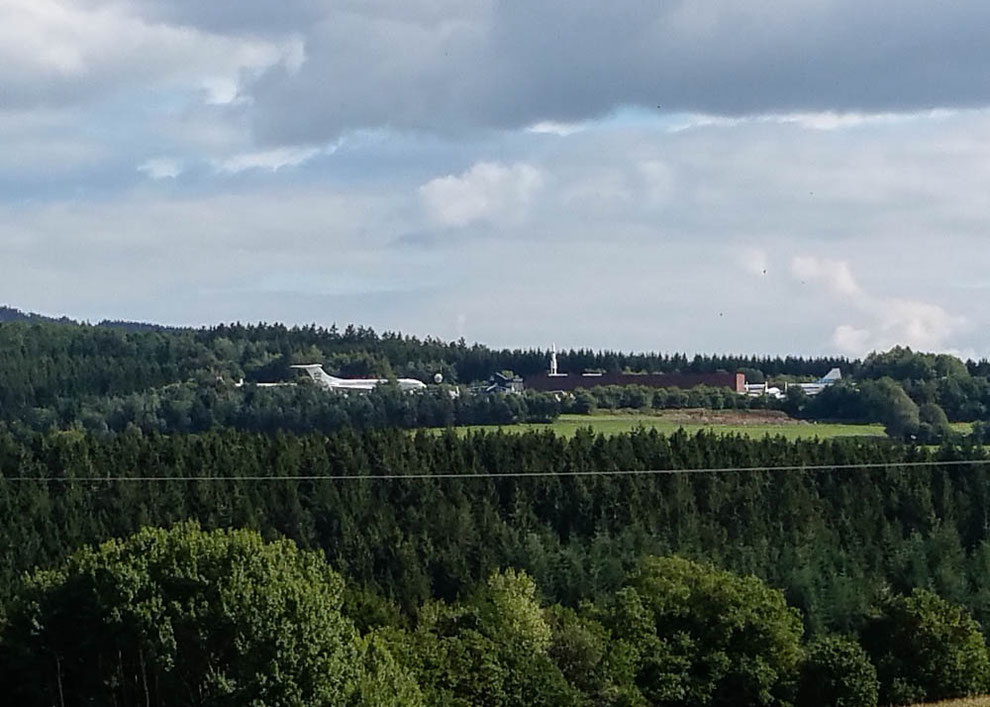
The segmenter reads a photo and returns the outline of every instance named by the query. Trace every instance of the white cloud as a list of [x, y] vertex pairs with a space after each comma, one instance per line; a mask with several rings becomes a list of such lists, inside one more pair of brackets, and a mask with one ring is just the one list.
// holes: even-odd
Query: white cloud
[[921, 350], [944, 350], [950, 337], [968, 325], [966, 317], [951, 314], [939, 305], [910, 299], [892, 298], [883, 298], [874, 303], [874, 310], [880, 326], [880, 331], [877, 336], [876, 348], [885, 349], [897, 344], [905, 344]]
[[861, 294], [861, 290], [854, 277], [848, 263], [844, 261], [820, 258], [809, 256], [795, 256], [791, 263], [791, 270], [793, 277], [805, 281], [815, 281], [823, 284], [834, 294], [845, 297], [854, 297]]
[[214, 161], [214, 166], [218, 171], [232, 174], [254, 169], [269, 170], [273, 172], [283, 168], [297, 166], [322, 154], [332, 154], [334, 147], [324, 148], [310, 146], [308, 147], [285, 147], [262, 151], [250, 152], [240, 154]]
[[871, 332], [865, 329], [859, 329], [853, 326], [847, 324], [843, 324], [836, 327], [832, 337], [832, 342], [842, 353], [854, 356], [859, 356], [871, 350]]
[[237, 83], [262, 70], [278, 65], [288, 66], [298, 63], [300, 39], [290, 38], [271, 40], [219, 35], [191, 27], [147, 21], [135, 13], [135, 8], [123, 2], [72, 2], [68, 0], [6, 0], [0, 4], [0, 80], [8, 105], [62, 105], [114, 94], [126, 87], [134, 90], [220, 86], [229, 94], [231, 83]]
[[445, 226], [462, 227], [480, 220], [504, 220], [515, 221], [520, 218], [544, 183], [544, 174], [532, 165], [521, 163], [507, 165], [489, 162], [479, 162], [460, 175], [449, 175], [434, 179], [420, 187], [419, 192], [430, 218], [437, 224]]
[[871, 114], [859, 112], [838, 113], [833, 111], [813, 112], [785, 114], [773, 114], [759, 118], [767, 122], [794, 123], [809, 129], [820, 130], [837, 130], [872, 125], [900, 122], [921, 116], [926, 117], [932, 117], [932, 111], [926, 111], [922, 114], [912, 113], [879, 113]]
[[840, 112], [828, 110], [800, 112], [756, 112], [748, 115], [734, 116], [700, 113], [690, 113], [675, 116], [665, 129], [669, 132], [674, 133], [709, 127], [726, 128], [734, 128], [748, 124], [795, 125], [808, 130], [823, 131], [838, 131], [871, 126], [880, 126], [948, 119], [961, 113], [962, 109], [927, 109], [918, 111], [880, 112], [872, 112], [852, 111]]
[[899, 344], [926, 351], [943, 351], [950, 346], [951, 337], [967, 327], [968, 321], [966, 317], [951, 314], [940, 305], [912, 299], [879, 295], [864, 290], [857, 282], [849, 262], [806, 256], [797, 256], [792, 259], [792, 277], [804, 283], [811, 282], [819, 284], [837, 301], [829, 318], [845, 317], [855, 313], [863, 320], [860, 326], [847, 323], [838, 324], [833, 333], [832, 341], [843, 353], [859, 356], [874, 350], [885, 350]]
[[583, 123], [569, 123], [554, 121], [540, 121], [528, 127], [527, 132], [538, 134], [550, 134], [562, 137], [566, 137], [581, 132], [587, 128], [587, 125]]
[[173, 179], [177, 177], [182, 173], [183, 169], [181, 162], [173, 158], [164, 157], [150, 159], [139, 165], [137, 169], [145, 174], [152, 179]]

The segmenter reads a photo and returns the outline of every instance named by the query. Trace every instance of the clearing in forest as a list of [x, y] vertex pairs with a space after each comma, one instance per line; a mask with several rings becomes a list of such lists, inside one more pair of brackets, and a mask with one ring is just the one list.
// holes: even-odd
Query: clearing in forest
[[[497, 428], [507, 432], [521, 432], [550, 429], [559, 435], [571, 437], [580, 429], [591, 428], [594, 432], [608, 435], [626, 433], [640, 428], [653, 429], [665, 434], [672, 434], [682, 427], [687, 433], [709, 430], [722, 434], [740, 434], [752, 437], [762, 437], [766, 435], [781, 435], [788, 439], [848, 437], [852, 436], [885, 437], [884, 426], [877, 424], [849, 424], [815, 423], [793, 419], [778, 411], [714, 410], [685, 409], [663, 411], [656, 413], [631, 412], [599, 413], [588, 415], [569, 414], [560, 416], [555, 422], [510, 425]], [[493, 426], [470, 426], [457, 429], [463, 432], [474, 430], [493, 430]]]

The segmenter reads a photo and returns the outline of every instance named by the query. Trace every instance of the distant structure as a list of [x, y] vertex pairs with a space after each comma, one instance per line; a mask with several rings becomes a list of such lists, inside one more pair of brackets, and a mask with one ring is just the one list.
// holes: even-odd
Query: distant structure
[[551, 349], [549, 369], [547, 373], [528, 376], [524, 380], [526, 389], [548, 392], [569, 392], [579, 388], [587, 388], [599, 386], [624, 386], [635, 385], [656, 388], [676, 388], [689, 389], [699, 386], [724, 387], [743, 394], [747, 393], [745, 374], [721, 372], [701, 374], [683, 373], [650, 373], [646, 374], [587, 372], [576, 374], [561, 373], [558, 368], [556, 346]]
[[785, 391], [790, 388], [796, 387], [804, 391], [806, 395], [813, 396], [819, 394], [826, 388], [840, 381], [842, 377], [840, 368], [832, 368], [826, 375], [811, 383], [793, 383], [785, 386]]
[[508, 376], [501, 373], [495, 373], [489, 380], [487, 385], [480, 386], [472, 392], [495, 393], [521, 393], [524, 389], [524, 380], [518, 376]]
[[[281, 387], [295, 385], [294, 383], [284, 382], [257, 382], [250, 384], [255, 387], [262, 388], [268, 388]], [[240, 388], [244, 386], [245, 382], [244, 378], [239, 378], [234, 384], [234, 388]], [[221, 375], [217, 377], [218, 382], [222, 383], [225, 381]]]
[[555, 344], [552, 346], [550, 362], [549, 377], [553, 378], [555, 377], [559, 377], [567, 374], [560, 374], [558, 370], [557, 354]]
[[765, 395], [777, 399], [784, 398], [788, 389], [795, 388], [802, 390], [807, 396], [816, 396], [826, 388], [841, 380], [841, 369], [833, 368], [824, 376], [811, 383], [785, 383], [783, 389], [776, 386], [771, 386], [767, 383], [757, 384], [747, 384], [745, 392], [749, 397], [759, 397]]
[[758, 384], [751, 384], [747, 383], [745, 387], [746, 389], [745, 394], [750, 397], [757, 397], [766, 396], [777, 399], [785, 397], [782, 391], [778, 386], [771, 386], [766, 382]]
[[[380, 385], [388, 384], [391, 379], [347, 379], [331, 376], [325, 372], [320, 364], [305, 364], [303, 365], [292, 365], [291, 368], [302, 370], [318, 385], [329, 390], [350, 391], [370, 391]], [[425, 389], [426, 385], [422, 381], [408, 378], [400, 378], [395, 381], [401, 391], [413, 391]]]

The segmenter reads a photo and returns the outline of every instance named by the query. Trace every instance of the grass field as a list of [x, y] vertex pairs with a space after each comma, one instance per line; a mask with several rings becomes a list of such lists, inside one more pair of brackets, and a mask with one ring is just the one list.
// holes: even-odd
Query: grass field
[[911, 707], [990, 707], [990, 696], [978, 697], [964, 698], [956, 700], [952, 700], [935, 703], [919, 704]]
[[457, 428], [462, 434], [472, 430], [489, 430], [500, 429], [507, 432], [521, 432], [551, 429], [558, 435], [571, 437], [580, 429], [591, 428], [594, 432], [608, 435], [624, 433], [640, 428], [655, 429], [664, 434], [671, 434], [682, 428], [690, 434], [702, 430], [711, 430], [721, 434], [740, 434], [752, 437], [762, 437], [766, 435], [781, 435], [789, 439], [831, 438], [855, 436], [886, 437], [882, 425], [871, 425], [811, 423], [798, 422], [785, 418], [734, 413], [685, 414], [684, 410], [675, 413], [655, 414], [638, 413], [579, 415], [563, 415], [552, 424], [521, 424], [497, 428], [490, 426], [468, 427]]

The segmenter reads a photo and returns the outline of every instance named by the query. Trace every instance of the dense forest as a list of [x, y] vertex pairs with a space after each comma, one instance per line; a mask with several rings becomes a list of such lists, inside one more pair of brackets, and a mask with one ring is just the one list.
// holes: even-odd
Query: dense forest
[[[566, 352], [560, 366], [617, 370], [744, 370], [754, 378], [805, 380], [841, 365], [846, 379], [812, 398], [791, 390], [781, 402], [715, 389], [597, 388], [569, 396], [472, 393], [468, 386], [498, 371], [542, 371], [546, 351], [511, 351], [348, 328], [225, 325], [196, 331], [125, 322], [81, 324], [2, 311], [0, 336], [0, 689], [21, 704], [304, 705], [887, 705], [990, 691], [990, 667], [984, 634], [990, 632], [990, 458], [982, 445], [990, 406], [986, 363], [896, 349], [860, 361]], [[415, 429], [540, 420], [599, 408], [776, 407], [798, 417], [884, 422], [892, 439], [807, 440], [641, 431], [620, 435], [472, 432]], [[292, 363], [316, 361], [345, 376], [444, 376], [445, 383], [411, 395], [387, 384], [368, 394], [330, 394], [310, 384], [268, 388], [251, 383], [286, 379]], [[950, 420], [975, 421], [974, 434], [962, 439], [947, 426]]]
[[[136, 431], [105, 438], [79, 433], [0, 437], [0, 504], [8, 521], [1, 539], [3, 593], [16, 608], [24, 591], [20, 577], [33, 567], [57, 567], [74, 548], [110, 537], [125, 537], [141, 528], [194, 519], [205, 528], [251, 528], [268, 538], [287, 537], [303, 548], [319, 550], [350, 586], [349, 618], [363, 629], [419, 626], [432, 602], [471, 602], [493, 574], [511, 567], [525, 572], [548, 607], [608, 626], [616, 618], [598, 614], [617, 600], [646, 557], [678, 556], [718, 566], [776, 587], [801, 619], [789, 632], [812, 642], [835, 636], [863, 636], [856, 645], [869, 652], [868, 636], [887, 603], [921, 589], [944, 611], [966, 611], [981, 623], [990, 622], [990, 543], [986, 538], [990, 469], [981, 448], [928, 449], [845, 440], [825, 443], [645, 432], [608, 438], [582, 434], [569, 441], [547, 434], [414, 434], [388, 430], [323, 436], [265, 435], [228, 431], [199, 435], [146, 435]], [[707, 473], [607, 475], [609, 471], [736, 468], [756, 466], [808, 468]], [[930, 694], [921, 688], [881, 682], [881, 696]], [[682, 704], [646, 697], [621, 704]], [[774, 705], [779, 696], [744, 703]]]

